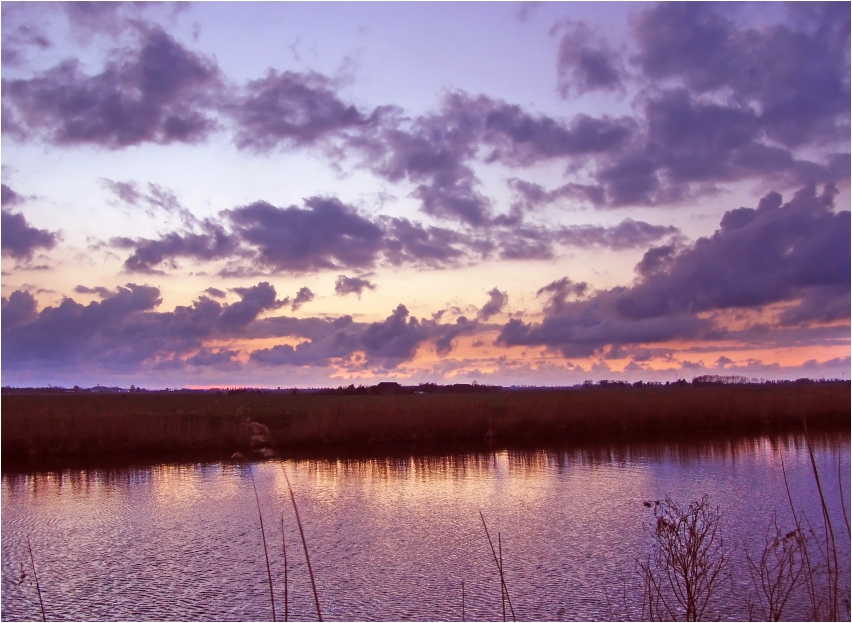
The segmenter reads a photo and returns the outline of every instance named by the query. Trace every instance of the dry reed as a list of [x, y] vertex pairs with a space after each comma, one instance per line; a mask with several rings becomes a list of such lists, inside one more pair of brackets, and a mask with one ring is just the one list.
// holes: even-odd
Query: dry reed
[[17, 464], [28, 468], [72, 466], [99, 461], [214, 460], [230, 457], [236, 450], [249, 451], [249, 438], [235, 413], [249, 409], [254, 420], [270, 428], [273, 446], [290, 456], [374, 455], [397, 449], [432, 452], [487, 449], [486, 432], [497, 447], [512, 447], [700, 439], [799, 433], [803, 407], [812, 430], [849, 431], [850, 383], [825, 383], [803, 388], [794, 385], [630, 387], [508, 391], [494, 393], [350, 396], [309, 394], [251, 393], [232, 395], [210, 393], [58, 394], [2, 394], [2, 450], [4, 470]]
[[41, 611], [42, 620], [46, 621], [45, 612], [43, 602], [42, 595], [34, 561], [34, 557], [30, 541], [29, 534], [26, 538], [29, 555], [34, 578]]
[[282, 463], [281, 468], [285, 478], [296, 519], [300, 535], [302, 542], [312, 588], [314, 598], [318, 621], [322, 621], [322, 617], [319, 599], [314, 576], [308, 552], [307, 544], [299, 514], [298, 509], [290, 482], [283, 464]]
[[284, 619], [286, 623], [289, 620], [288, 595], [288, 568], [286, 544], [283, 513], [281, 519], [282, 544], [284, 563], [284, 604], [285, 608]]
[[[480, 510], [480, 516], [493, 557], [499, 573], [501, 588], [501, 599], [503, 620], [506, 621], [505, 603], [508, 602], [513, 622], [517, 621], [509, 593], [506, 585], [502, 561], [502, 550], [499, 557], [494, 547], [482, 512]], [[498, 532], [498, 546], [500, 536]]]
[[272, 620], [276, 622], [276, 615], [272, 577], [270, 566], [267, 546], [261, 509], [257, 490], [252, 468], [250, 465], [249, 472], [253, 488], [259, 517], [263, 547], [266, 565], [271, 604], [272, 610]]

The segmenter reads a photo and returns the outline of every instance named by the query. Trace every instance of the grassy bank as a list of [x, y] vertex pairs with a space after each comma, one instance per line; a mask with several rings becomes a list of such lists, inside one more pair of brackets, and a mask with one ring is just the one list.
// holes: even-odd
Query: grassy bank
[[124, 462], [227, 460], [236, 450], [248, 452], [250, 438], [243, 421], [247, 417], [268, 427], [272, 443], [280, 456], [375, 456], [395, 452], [456, 452], [492, 448], [573, 446], [600, 443], [704, 440], [710, 438], [801, 433], [803, 417], [812, 431], [850, 431], [850, 383], [840, 382], [803, 385], [770, 385], [597, 387], [569, 390], [541, 390], [419, 395], [336, 395], [272, 393], [133, 393], [111, 394], [63, 393], [2, 394], [2, 469], [54, 468]]

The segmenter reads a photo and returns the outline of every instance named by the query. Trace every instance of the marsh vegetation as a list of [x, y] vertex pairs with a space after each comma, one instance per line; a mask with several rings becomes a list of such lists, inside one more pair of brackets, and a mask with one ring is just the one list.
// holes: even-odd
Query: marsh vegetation
[[2, 453], [4, 470], [166, 461], [228, 460], [237, 450], [251, 456], [251, 431], [245, 427], [246, 418], [269, 429], [269, 441], [279, 457], [369, 457], [395, 453], [444, 453], [494, 450], [502, 448], [577, 447], [597, 443], [681, 441], [799, 433], [805, 420], [813, 432], [850, 430], [850, 385], [847, 381], [804, 384], [703, 386], [688, 385], [591, 387], [579, 389], [389, 395], [339, 395], [280, 392], [140, 392], [119, 394], [4, 392], [2, 396]]

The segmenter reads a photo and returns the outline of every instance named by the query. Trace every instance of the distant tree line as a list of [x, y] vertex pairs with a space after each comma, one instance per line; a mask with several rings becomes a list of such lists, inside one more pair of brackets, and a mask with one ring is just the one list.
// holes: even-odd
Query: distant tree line
[[[459, 383], [448, 385], [441, 385], [434, 383], [421, 383], [417, 385], [402, 385], [396, 382], [381, 382], [372, 386], [354, 385], [317, 389], [280, 388], [275, 389], [244, 387], [198, 389], [183, 388], [151, 390], [132, 385], [128, 388], [100, 386], [85, 388], [76, 385], [72, 388], [55, 386], [23, 388], [2, 386], [2, 394], [56, 394], [79, 393], [93, 394], [104, 393], [155, 393], [222, 394], [232, 395], [270, 393], [306, 393], [322, 395], [386, 395], [468, 393], [492, 393], [517, 390], [536, 391], [570, 389], [577, 386], [554, 387], [518, 386], [506, 387], [474, 383]], [[682, 387], [729, 386], [733, 385], [792, 386], [849, 383], [846, 379], [818, 379], [802, 378], [794, 380], [767, 380], [735, 375], [701, 375], [690, 380], [680, 379], [673, 381], [637, 381], [632, 383], [624, 380], [587, 380], [582, 383], [583, 388], [603, 388], [612, 389], [636, 387]]]

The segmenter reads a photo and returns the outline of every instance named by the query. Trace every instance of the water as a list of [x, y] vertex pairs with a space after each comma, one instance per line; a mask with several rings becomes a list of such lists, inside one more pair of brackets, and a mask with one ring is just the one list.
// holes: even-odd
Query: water
[[[746, 619], [749, 584], [744, 552], [761, 553], [766, 527], [774, 510], [783, 529], [793, 527], [780, 459], [783, 454], [793, 501], [819, 532], [823, 521], [807, 451], [795, 438], [774, 442], [763, 440], [704, 446], [656, 446], [565, 452], [527, 452], [362, 461], [290, 461], [243, 465], [220, 464], [162, 465], [151, 468], [6, 475], [2, 479], [2, 620], [38, 619], [40, 612], [25, 539], [29, 534], [48, 620], [272, 620], [269, 590], [251, 472], [259, 493], [275, 590], [277, 617], [284, 620], [284, 560], [282, 552], [282, 517], [288, 562], [290, 620], [316, 620], [315, 608], [300, 539], [281, 466], [287, 469], [299, 508], [325, 620], [461, 620], [463, 581], [467, 620], [502, 620], [500, 580], [479, 516], [481, 510], [496, 546], [499, 533], [507, 585], [517, 620], [617, 619], [641, 617], [636, 562], [650, 551], [653, 514], [642, 502], [670, 497], [684, 504], [705, 494], [721, 509], [726, 548], [731, 551], [732, 573], [720, 586], [715, 617]], [[840, 506], [839, 463], [845, 502], [849, 503], [850, 451], [848, 437], [816, 445], [816, 458], [840, 543], [844, 588], [848, 595], [849, 542]], [[802, 593], [788, 611], [790, 618], [806, 617]]]

